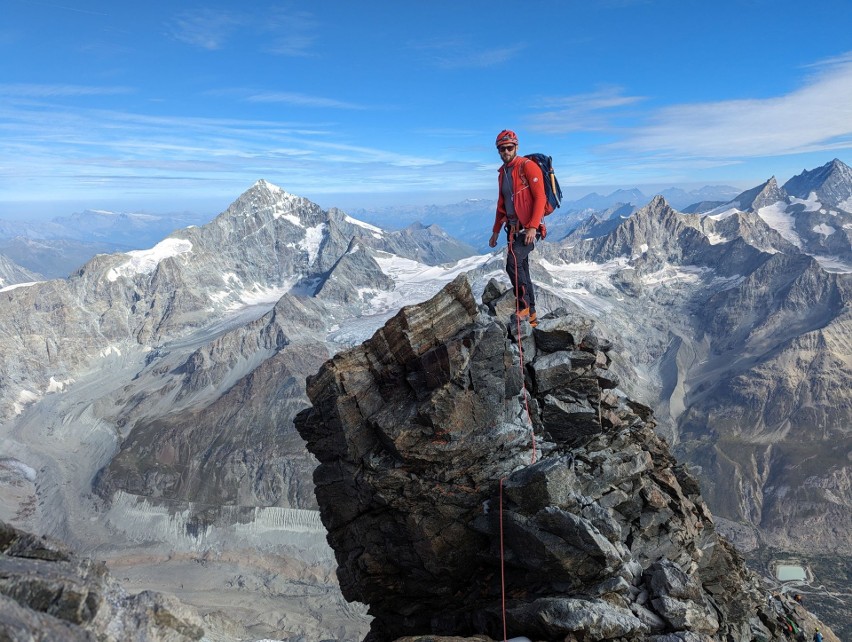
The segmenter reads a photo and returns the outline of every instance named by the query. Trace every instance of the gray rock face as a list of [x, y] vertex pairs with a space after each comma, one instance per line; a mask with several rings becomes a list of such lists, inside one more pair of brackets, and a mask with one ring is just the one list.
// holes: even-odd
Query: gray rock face
[[738, 208], [742, 211], [748, 211], [755, 212], [761, 208], [780, 202], [785, 202], [788, 195], [783, 189], [779, 187], [774, 176], [763, 184], [742, 193], [732, 200], [738, 204]]
[[478, 307], [465, 277], [460, 277], [428, 302], [405, 308], [362, 346], [332, 357], [307, 384], [313, 407], [297, 414], [295, 425], [320, 463], [314, 475], [318, 502], [339, 567], [338, 574], [345, 598], [367, 603], [374, 618], [368, 641], [384, 642], [408, 635], [470, 635], [480, 632], [502, 640], [502, 595], [508, 635], [556, 641], [691, 639], [740, 641], [777, 638], [781, 632], [759, 584], [730, 546], [718, 536], [695, 479], [673, 459], [665, 443], [654, 435], [651, 409], [617, 393], [606, 373], [609, 360], [590, 323], [560, 312], [544, 318], [534, 332], [527, 323], [507, 325], [487, 311], [499, 309], [501, 297], [488, 286], [488, 306]]
[[41, 280], [41, 276], [17, 264], [13, 261], [0, 253], [0, 288], [4, 288], [15, 284], [31, 282]]
[[815, 193], [820, 202], [833, 207], [842, 207], [848, 212], [852, 206], [849, 201], [852, 197], [852, 168], [838, 159], [834, 159], [829, 163], [813, 170], [805, 170], [800, 174], [789, 179], [783, 186], [786, 193], [799, 198], [807, 199], [811, 193]]
[[129, 596], [109, 574], [104, 566], [76, 556], [60, 544], [25, 533], [0, 522], [0, 638], [13, 642], [49, 641], [90, 642], [101, 640], [120, 640], [130, 642], [187, 642], [201, 640], [204, 634], [201, 618], [175, 599], [149, 592]]
[[[761, 543], [793, 550], [851, 552], [852, 541], [838, 534], [852, 530], [852, 505], [847, 488], [850, 471], [842, 444], [848, 443], [849, 403], [852, 375], [849, 369], [849, 328], [850, 274], [826, 269], [824, 257], [810, 257], [816, 238], [838, 239], [845, 214], [839, 211], [819, 212], [814, 205], [791, 205], [771, 181], [751, 193], [752, 201], [763, 194], [765, 203], [755, 212], [737, 212], [728, 207], [723, 218], [689, 216], [673, 211], [661, 199], [640, 210], [608, 234], [593, 238], [572, 237], [540, 251], [558, 266], [590, 259], [613, 274], [606, 279], [618, 296], [598, 285], [598, 327], [617, 344], [620, 361], [615, 367], [621, 387], [656, 408], [659, 431], [700, 476], [706, 499], [716, 515], [756, 527]], [[839, 231], [826, 237], [807, 228], [828, 219]], [[620, 262], [624, 267], [616, 270], [600, 264]], [[636, 386], [646, 377], [657, 386]], [[766, 223], [774, 216], [778, 230]], [[765, 202], [775, 201], [767, 215]], [[636, 369], [623, 368], [624, 360]]]

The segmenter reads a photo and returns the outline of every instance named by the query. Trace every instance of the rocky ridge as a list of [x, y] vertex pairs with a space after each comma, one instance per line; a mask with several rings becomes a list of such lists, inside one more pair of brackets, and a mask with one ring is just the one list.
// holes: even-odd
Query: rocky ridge
[[41, 280], [41, 276], [17, 264], [0, 253], [0, 289], [13, 285]]
[[313, 474], [322, 517], [337, 559], [340, 582], [345, 598], [367, 603], [374, 618], [368, 641], [443, 639], [435, 636], [526, 637], [536, 640], [587, 642], [601, 640], [672, 642], [772, 640], [782, 637], [788, 616], [809, 636], [820, 622], [782, 598], [771, 600], [731, 546], [718, 535], [695, 478], [672, 457], [665, 442], [655, 436], [652, 410], [624, 396], [608, 366], [610, 345], [595, 334], [592, 321], [560, 310], [546, 315], [535, 330], [525, 323], [504, 323], [512, 298], [492, 281], [478, 306], [463, 275], [426, 303], [405, 308], [361, 346], [335, 356], [307, 381], [312, 407], [297, 415], [296, 426], [321, 464]]
[[[599, 299], [599, 329], [619, 347], [616, 367], [627, 389], [657, 410], [658, 432], [666, 437], [681, 459], [692, 464], [702, 481], [705, 497], [715, 513], [740, 524], [754, 524], [756, 536], [737, 540], [747, 551], [759, 542], [786, 549], [849, 553], [850, 514], [848, 448], [850, 370], [849, 333], [850, 274], [829, 270], [770, 226], [760, 212], [735, 211], [720, 217], [687, 215], [674, 210], [659, 197], [604, 236], [584, 237], [581, 233], [540, 250], [554, 270], [583, 261], [594, 261], [608, 277], [589, 291]], [[757, 193], [778, 192], [763, 186]]]

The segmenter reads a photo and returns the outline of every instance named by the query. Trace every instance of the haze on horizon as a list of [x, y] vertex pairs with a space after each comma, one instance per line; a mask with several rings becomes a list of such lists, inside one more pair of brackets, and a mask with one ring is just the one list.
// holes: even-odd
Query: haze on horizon
[[522, 152], [542, 151], [551, 155], [567, 198], [636, 187], [646, 193], [667, 188], [725, 184], [747, 189], [775, 175], [779, 182], [836, 158], [849, 162], [852, 137], [852, 4], [831, 0], [806, 8], [791, 0], [701, 4], [661, 0], [607, 0], [597, 3], [501, 3], [494, 5], [427, 3], [394, 5], [333, 2], [310, 8], [269, 3], [238, 9], [223, 0], [174, 4], [158, 0], [133, 8], [100, 0], [55, 4], [33, 0], [10, 0], [0, 32], [3, 72], [0, 84], [0, 217], [10, 219], [63, 216], [86, 208], [158, 212], [186, 210], [218, 213], [261, 177], [327, 207], [381, 207], [398, 204], [443, 204], [493, 196], [498, 159], [492, 147], [495, 133], [506, 126], [519, 132]]

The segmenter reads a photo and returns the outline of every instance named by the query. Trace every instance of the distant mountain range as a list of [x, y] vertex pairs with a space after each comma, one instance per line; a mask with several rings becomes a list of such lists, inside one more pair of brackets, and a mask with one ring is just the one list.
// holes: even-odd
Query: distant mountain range
[[[451, 235], [466, 241], [480, 251], [487, 252], [496, 206], [496, 195], [494, 199], [472, 199], [444, 206], [433, 205], [413, 207], [397, 206], [378, 209], [356, 209], [352, 213], [359, 218], [384, 228], [393, 229], [415, 222], [426, 223], [437, 223]], [[633, 211], [652, 199], [636, 188], [615, 190], [607, 195], [591, 193], [577, 200], [565, 200], [559, 209], [545, 219], [547, 225], [558, 237], [562, 237], [593, 213], [606, 210]], [[712, 202], [714, 206], [730, 200], [740, 192], [735, 187], [724, 186], [706, 186], [689, 192], [675, 187], [660, 192], [672, 206], [678, 209], [697, 203]]]
[[[21, 270], [47, 278], [61, 278], [69, 275], [95, 255], [149, 248], [175, 230], [208, 222], [209, 216], [187, 212], [167, 214], [155, 214], [140, 212], [114, 212], [102, 210], [85, 210], [65, 217], [57, 217], [47, 222], [32, 222], [0, 220], [0, 255]], [[398, 206], [376, 209], [357, 209], [349, 212], [359, 219], [387, 230], [398, 230], [411, 226], [411, 233], [436, 224], [448, 234], [476, 252], [489, 252], [487, 243], [493, 221], [496, 200], [487, 199], [469, 199], [458, 203], [448, 205]], [[592, 213], [611, 209], [631, 212], [651, 199], [637, 189], [620, 189], [605, 195], [591, 193], [578, 200], [563, 202], [562, 207], [546, 221], [557, 236], [562, 237]], [[665, 190], [661, 193], [676, 210], [694, 203], [713, 206], [730, 200], [738, 191], [730, 186], [706, 186], [698, 190], [686, 191], [676, 188]]]
[[175, 230], [208, 222], [209, 216], [190, 213], [160, 214], [136, 213], [119, 213], [101, 210], [85, 210], [66, 217], [59, 217], [43, 222], [32, 222], [0, 220], [0, 254], [22, 267], [50, 278], [59, 278], [67, 276], [97, 254], [146, 248], [150, 247]]

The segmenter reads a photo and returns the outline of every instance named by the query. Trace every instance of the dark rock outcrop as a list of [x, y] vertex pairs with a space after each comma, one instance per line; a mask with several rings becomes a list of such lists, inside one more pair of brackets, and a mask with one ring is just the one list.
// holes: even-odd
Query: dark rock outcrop
[[[317, 498], [339, 566], [338, 575], [345, 598], [367, 603], [374, 618], [368, 641], [385, 642], [406, 636], [526, 636], [533, 640], [598, 641], [774, 640], [784, 636], [781, 622], [762, 586], [730, 545], [718, 536], [695, 479], [673, 459], [665, 442], [654, 435], [651, 409], [622, 396], [609, 370], [608, 343], [598, 340], [590, 321], [558, 311], [545, 316], [536, 329], [496, 316], [505, 302], [492, 283], [486, 289], [486, 305], [478, 306], [463, 275], [426, 303], [404, 308], [362, 346], [332, 357], [307, 384], [313, 407], [297, 415], [295, 425], [320, 463], [314, 475]], [[809, 636], [818, 622], [803, 609], [797, 622]]]
[[104, 565], [75, 555], [61, 544], [20, 531], [0, 521], [0, 639], [11, 642], [61, 641], [66, 642], [92, 642], [108, 640], [120, 640], [124, 642], [187, 642], [201, 640], [204, 634], [200, 617], [173, 598], [147, 591], [136, 595], [128, 595], [109, 574]]

